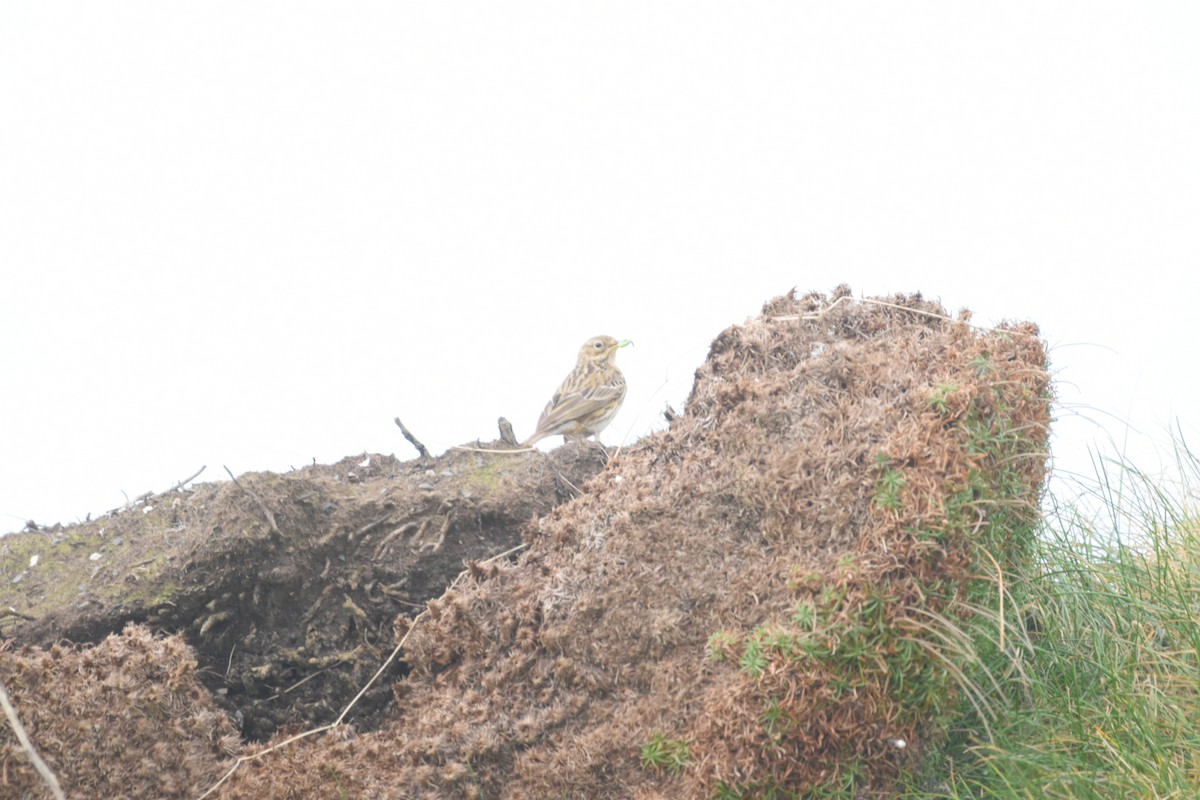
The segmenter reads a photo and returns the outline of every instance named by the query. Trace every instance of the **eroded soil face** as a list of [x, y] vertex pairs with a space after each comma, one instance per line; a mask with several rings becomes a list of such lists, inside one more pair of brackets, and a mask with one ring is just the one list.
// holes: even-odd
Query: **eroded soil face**
[[[393, 626], [397, 618], [414, 615], [471, 561], [517, 546], [527, 523], [570, 497], [604, 464], [605, 453], [593, 444], [582, 443], [553, 453], [499, 454], [453, 450], [436, 459], [403, 462], [375, 454], [349, 457], [333, 465], [315, 465], [284, 474], [250, 473], [233, 482], [203, 484], [157, 497], [86, 524], [25, 532], [0, 539], [0, 609], [12, 610], [0, 619], [0, 634], [16, 643], [97, 642], [135, 621], [161, 633], [181, 633], [197, 652], [199, 678], [250, 740], [267, 738], [282, 727], [329, 723], [361, 688], [393, 648]], [[354, 722], [361, 728], [372, 728], [377, 712], [391, 700], [390, 681], [384, 678], [355, 706]], [[386, 678], [398, 679], [404, 667], [398, 664]]]

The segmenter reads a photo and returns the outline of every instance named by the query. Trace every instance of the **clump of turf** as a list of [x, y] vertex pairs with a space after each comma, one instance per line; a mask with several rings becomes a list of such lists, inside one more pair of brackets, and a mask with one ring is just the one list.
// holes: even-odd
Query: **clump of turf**
[[790, 294], [767, 303], [761, 316], [716, 337], [684, 411], [666, 430], [622, 451], [577, 499], [538, 521], [517, 564], [481, 568], [437, 601], [411, 635], [404, 654], [414, 671], [396, 687], [396, 716], [381, 729], [354, 739], [313, 737], [273, 752], [223, 785], [222, 797], [315, 796], [621, 798], [856, 796], [887, 791], [944, 732], [960, 697], [982, 697], [980, 650], [1002, 634], [987, 623], [1009, 569], [1027, 560], [1044, 471], [1050, 395], [1044, 348], [1030, 323], [980, 331], [916, 295], [855, 303], [843, 287], [831, 296]]
[[[122, 634], [109, 636], [97, 645], [79, 649], [57, 645], [47, 649], [30, 647], [0, 652], [0, 676], [40, 757], [60, 779], [67, 797], [189, 798], [219, 775], [223, 758], [241, 750], [240, 736], [230, 719], [216, 706], [197, 678], [195, 654], [180, 636], [155, 637], [144, 626], [130, 625]], [[4, 753], [0, 797], [50, 797], [49, 793], [7, 725], [0, 725], [0, 744]]]

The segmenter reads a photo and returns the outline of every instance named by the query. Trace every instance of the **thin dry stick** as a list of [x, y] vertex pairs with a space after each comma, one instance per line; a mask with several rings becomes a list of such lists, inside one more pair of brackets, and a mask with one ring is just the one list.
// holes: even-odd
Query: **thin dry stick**
[[418, 451], [421, 457], [425, 459], [430, 459], [431, 457], [429, 452], [423, 443], [422, 443], [408, 430], [399, 417], [395, 417], [394, 422], [399, 428], [403, 435]]
[[206, 465], [202, 465], [197, 471], [187, 478], [180, 481], [168, 489], [154, 496], [159, 496], [169, 494], [189, 483], [197, 477], [206, 469]]
[[[964, 325], [975, 330], [991, 332], [997, 330], [996, 328], [976, 325], [933, 312], [892, 303], [872, 298], [864, 298], [860, 301], [866, 304], [878, 305], [942, 320]], [[774, 316], [769, 319], [775, 321], [819, 320], [843, 302], [855, 302], [853, 297], [846, 295], [836, 299], [833, 303], [815, 313]], [[1020, 331], [1011, 330], [1006, 332], [1021, 335], [1030, 335]]]
[[514, 453], [524, 453], [536, 450], [536, 448], [531, 446], [514, 449], [496, 449], [458, 445], [452, 445], [450, 449], [472, 452], [509, 454]]
[[583, 494], [583, 491], [572, 482], [555, 466], [553, 462], [548, 460], [548, 462], [555, 473], [556, 477], [564, 483], [572, 490], [576, 493], [576, 497]]
[[18, 717], [7, 692], [2, 682], [0, 682], [0, 703], [3, 707], [6, 716], [22, 747], [29, 757], [33, 765], [57, 800], [65, 800], [65, 796], [55, 774], [41, 758], [34, 747]]
[[144, 501], [154, 496], [154, 491], [149, 491], [144, 493], [132, 499], [131, 500], [125, 490], [121, 490], [122, 494], [126, 496], [126, 502], [121, 506], [110, 510], [106, 513], [110, 515], [115, 514], [121, 511], [130, 509], [136, 504]]
[[187, 478], [177, 483], [165, 491], [156, 493], [152, 491], [145, 492], [132, 500], [128, 500], [128, 495], [126, 494], [127, 501], [124, 505], [110, 510], [105, 513], [112, 514], [130, 508], [138, 502], [144, 502], [156, 497], [159, 497], [170, 493], [182, 487], [200, 475], [207, 466], [203, 466]]
[[287, 688], [269, 697], [263, 702], [268, 702], [277, 698], [285, 695], [300, 687], [300, 686], [326, 672], [330, 668], [323, 668], [303, 678]]
[[251, 490], [239, 482], [237, 478], [227, 466], [224, 466], [225, 471], [227, 472], [235, 484], [244, 492], [253, 499], [265, 516], [273, 532], [278, 535], [282, 535], [277, 525], [273, 514], [263, 501]]
[[[333, 722], [295, 735], [266, 749], [248, 756], [240, 756], [223, 776], [200, 796], [196, 800], [204, 800], [215, 792], [244, 763], [259, 759], [296, 741], [329, 731], [340, 726], [347, 715], [357, 703], [392, 663], [404, 646], [420, 620], [428, 614], [428, 605], [426, 609], [416, 616], [410, 624], [409, 628], [391, 653], [370, 679]], [[521, 544], [485, 560], [479, 563], [484, 566], [526, 548], [527, 544]], [[454, 588], [464, 576], [472, 571], [468, 568], [459, 573], [446, 590]]]

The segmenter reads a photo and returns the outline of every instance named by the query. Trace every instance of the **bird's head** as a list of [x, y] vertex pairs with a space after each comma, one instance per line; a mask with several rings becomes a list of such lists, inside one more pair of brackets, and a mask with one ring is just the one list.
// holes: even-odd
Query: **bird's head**
[[580, 364], [599, 364], [611, 361], [615, 355], [616, 350], [631, 344], [630, 340], [617, 340], [612, 337], [602, 335], [591, 338], [584, 343], [580, 350], [578, 360]]

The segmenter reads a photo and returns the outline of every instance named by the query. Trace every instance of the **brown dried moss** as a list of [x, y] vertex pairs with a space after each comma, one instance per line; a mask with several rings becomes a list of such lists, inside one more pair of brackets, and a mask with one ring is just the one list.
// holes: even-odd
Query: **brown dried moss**
[[[0, 652], [0, 679], [5, 685], [27, 731], [43, 760], [58, 776], [68, 798], [187, 798], [219, 776], [223, 758], [240, 750], [240, 738], [230, 719], [218, 709], [197, 679], [194, 653], [179, 636], [156, 638], [144, 627], [133, 625], [85, 650], [57, 646]], [[0, 797], [43, 797], [49, 794], [7, 725], [0, 726]]]
[[[306, 739], [241, 768], [220, 791], [221, 797], [523, 797], [654, 798], [705, 797], [720, 789], [741, 798], [840, 787], [854, 793], [885, 791], [899, 770], [945, 732], [966, 660], [947, 642], [995, 592], [992, 563], [1019, 564], [1030, 536], [1043, 475], [1050, 397], [1044, 350], [1032, 324], [980, 333], [919, 297], [889, 297], [891, 305], [849, 302], [844, 288], [833, 297], [787, 295], [767, 304], [761, 317], [720, 334], [698, 376], [684, 415], [618, 458], [588, 485], [586, 495], [539, 521], [518, 564], [479, 571], [438, 601], [414, 632], [405, 655], [415, 671], [396, 687], [396, 717], [375, 733]], [[639, 751], [657, 734], [688, 744], [689, 761], [680, 774], [642, 765]]]

